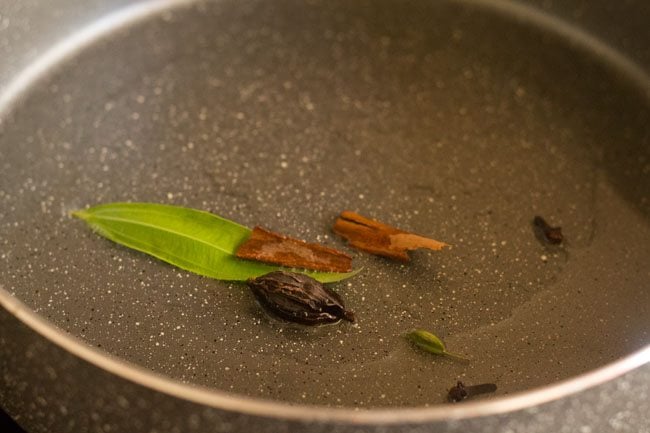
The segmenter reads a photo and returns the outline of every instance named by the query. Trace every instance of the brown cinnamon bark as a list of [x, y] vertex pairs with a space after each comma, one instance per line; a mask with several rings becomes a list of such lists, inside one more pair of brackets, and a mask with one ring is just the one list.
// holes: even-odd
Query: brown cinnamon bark
[[260, 261], [288, 267], [330, 272], [350, 272], [352, 268], [352, 258], [343, 252], [317, 244], [309, 243], [281, 235], [264, 229], [260, 227], [254, 227], [251, 236], [236, 250], [236, 256], [240, 258]]
[[332, 231], [346, 239], [351, 246], [363, 251], [404, 262], [408, 262], [410, 258], [407, 251], [423, 248], [434, 250], [440, 250], [448, 244], [397, 229], [391, 226], [362, 216], [350, 211], [344, 211], [336, 221]]

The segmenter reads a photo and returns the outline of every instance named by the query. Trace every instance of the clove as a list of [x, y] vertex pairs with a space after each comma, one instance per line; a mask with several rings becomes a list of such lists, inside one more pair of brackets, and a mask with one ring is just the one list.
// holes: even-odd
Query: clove
[[551, 226], [547, 223], [545, 219], [540, 216], [535, 216], [533, 220], [533, 226], [535, 230], [537, 237], [546, 242], [550, 244], [558, 245], [564, 240], [561, 227], [555, 227]]
[[471, 397], [482, 394], [488, 393], [495, 392], [497, 388], [496, 384], [490, 383], [469, 386], [465, 386], [462, 381], [457, 381], [457, 384], [453, 387], [449, 389], [448, 396], [448, 401], [453, 402], [459, 402]]

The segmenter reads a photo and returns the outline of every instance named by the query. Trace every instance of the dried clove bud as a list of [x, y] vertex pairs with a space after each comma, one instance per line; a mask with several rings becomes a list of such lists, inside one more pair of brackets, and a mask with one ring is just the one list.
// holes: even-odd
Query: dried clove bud
[[497, 388], [496, 384], [488, 383], [470, 386], [465, 386], [462, 381], [458, 381], [456, 385], [449, 390], [448, 395], [448, 400], [451, 402], [459, 402], [473, 396], [482, 394], [487, 393], [495, 392]]
[[562, 243], [563, 239], [563, 236], [561, 227], [553, 227], [548, 224], [545, 219], [540, 216], [535, 216], [533, 220], [533, 224], [537, 237], [546, 242], [552, 244], [556, 245]]
[[448, 396], [448, 400], [451, 402], [458, 402], [463, 400], [468, 397], [468, 392], [462, 381], [458, 381], [456, 385], [449, 389]]
[[351, 322], [355, 321], [354, 313], [346, 309], [340, 296], [317, 281], [307, 275], [282, 271], [275, 271], [253, 279], [249, 279], [247, 283], [262, 306], [271, 313], [289, 321], [310, 325], [333, 323], [343, 319]]

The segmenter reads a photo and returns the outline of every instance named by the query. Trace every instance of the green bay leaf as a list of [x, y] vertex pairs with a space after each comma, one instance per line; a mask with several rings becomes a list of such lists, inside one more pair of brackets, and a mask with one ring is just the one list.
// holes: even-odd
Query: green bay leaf
[[[73, 212], [72, 215], [83, 220], [99, 234], [117, 243], [148, 254], [185, 270], [211, 278], [233, 281], [244, 281], [279, 269], [290, 270], [285, 268], [237, 258], [234, 254], [239, 245], [249, 237], [251, 230], [246, 227], [208, 212], [176, 206], [150, 203], [118, 203], [100, 205]], [[300, 271], [324, 283], [339, 281], [354, 275], [359, 271], [347, 273], [337, 273]]]

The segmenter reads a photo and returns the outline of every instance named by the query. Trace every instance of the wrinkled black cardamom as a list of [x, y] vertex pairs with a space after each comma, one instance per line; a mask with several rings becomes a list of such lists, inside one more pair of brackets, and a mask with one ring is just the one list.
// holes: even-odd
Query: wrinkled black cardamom
[[319, 282], [307, 275], [282, 271], [275, 271], [247, 281], [249, 287], [262, 306], [271, 313], [286, 320], [303, 324], [310, 325], [333, 323], [343, 319], [354, 323], [354, 313], [345, 309], [342, 298]]

